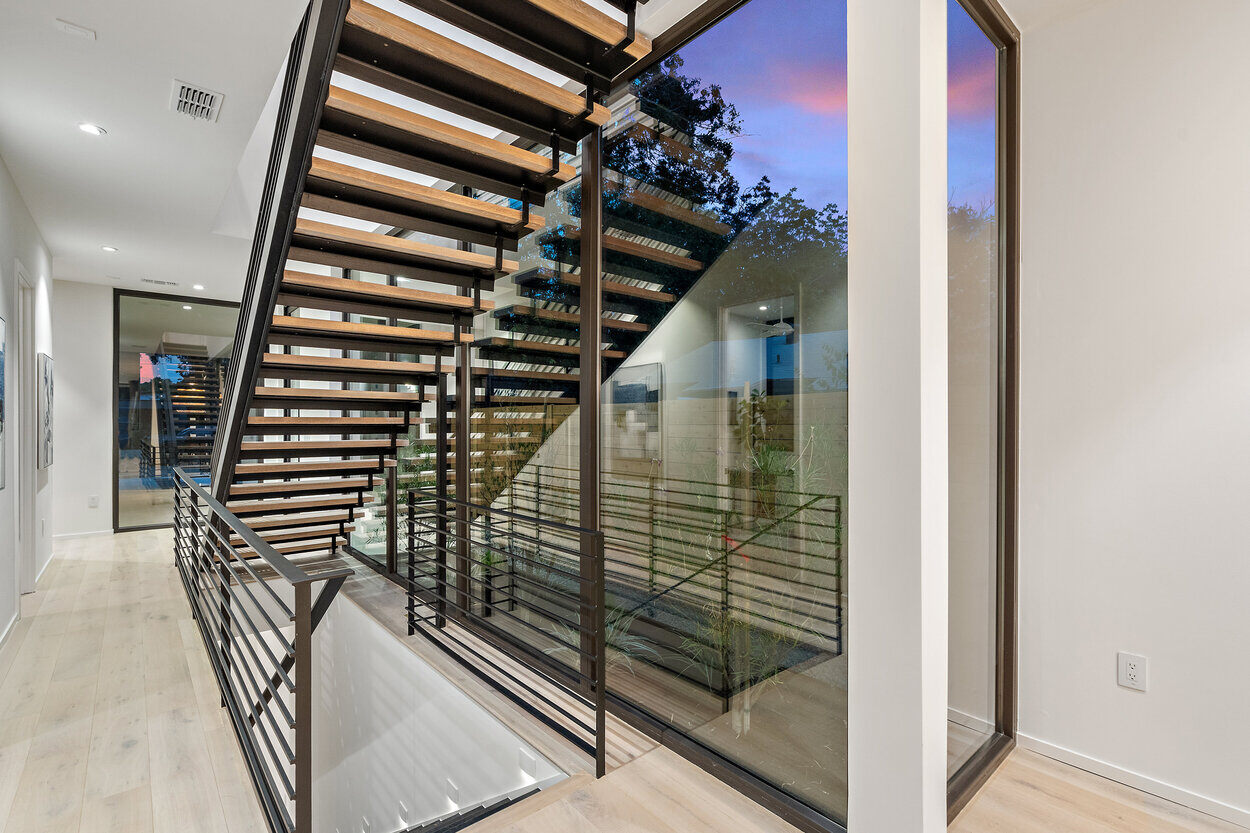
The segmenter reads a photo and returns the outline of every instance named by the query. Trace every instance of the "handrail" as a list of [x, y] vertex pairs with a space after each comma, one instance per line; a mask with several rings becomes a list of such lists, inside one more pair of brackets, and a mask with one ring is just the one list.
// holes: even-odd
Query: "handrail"
[[228, 494], [259, 373], [259, 357], [266, 347], [271, 319], [295, 223], [338, 48], [339, 37], [351, 0], [311, 0], [289, 51], [283, 88], [251, 253], [227, 381], [222, 396], [219, 421], [210, 466], [211, 480], [219, 498]]
[[[271, 833], [312, 833], [312, 636], [353, 569], [343, 567], [310, 573], [286, 558], [219, 502], [182, 467], [174, 467], [174, 516], [175, 562], [237, 740]], [[263, 577], [250, 563], [253, 558], [273, 569], [274, 578]], [[289, 588], [294, 598], [290, 603], [271, 584]], [[315, 597], [312, 584], [323, 582]]]

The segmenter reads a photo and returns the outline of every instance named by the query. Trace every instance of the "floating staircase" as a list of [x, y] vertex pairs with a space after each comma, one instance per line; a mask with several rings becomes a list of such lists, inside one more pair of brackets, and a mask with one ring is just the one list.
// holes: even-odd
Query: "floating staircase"
[[[578, 142], [610, 120], [602, 99], [613, 78], [651, 50], [633, 26], [634, 2], [615, 2], [625, 15], [608, 14], [580, 0], [407, 0], [416, 13], [401, 15], [362, 0], [312, 0], [303, 32], [292, 47], [271, 167], [270, 200], [262, 207], [222, 422], [212, 457], [213, 494], [282, 553], [312, 556], [336, 549], [359, 527], [367, 506], [374, 519], [391, 514], [400, 487], [425, 483], [466, 491], [486, 464], [525, 456], [490, 443], [529, 435], [536, 414], [556, 425], [577, 405], [576, 315], [523, 299], [497, 311], [489, 295], [524, 269], [516, 254], [527, 237], [547, 232], [542, 210], [552, 191], [575, 181]], [[479, 407], [516, 409], [520, 422], [497, 413], [501, 433], [480, 445], [455, 433], [454, 416]], [[440, 447], [437, 470], [413, 477], [396, 458]], [[646, 323], [604, 321], [608, 332], [630, 347], [646, 332]], [[520, 68], [512, 53], [570, 79], [560, 84]], [[604, 360], [619, 363], [628, 353], [614, 344], [604, 349]], [[517, 340], [481, 331], [487, 321]], [[502, 358], [536, 367], [495, 367]], [[622, 257], [638, 256], [624, 240]], [[670, 255], [661, 268], [681, 269]], [[475, 37], [454, 37], [450, 25]]]

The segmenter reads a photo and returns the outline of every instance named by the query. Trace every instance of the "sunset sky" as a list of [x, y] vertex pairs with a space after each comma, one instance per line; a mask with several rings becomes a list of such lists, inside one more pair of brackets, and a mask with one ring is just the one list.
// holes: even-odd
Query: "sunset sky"
[[[721, 86], [726, 99], [736, 105], [742, 117], [744, 135], [735, 140], [734, 172], [745, 189], [767, 174], [779, 192], [797, 186], [799, 195], [815, 206], [832, 201], [845, 211], [847, 199], [846, 110], [846, 6], [839, 0], [754, 0], [679, 52], [686, 62], [684, 73]], [[994, 201], [994, 133], [995, 53], [991, 44], [955, 0], [949, 0], [949, 188], [953, 202], [980, 205]]]

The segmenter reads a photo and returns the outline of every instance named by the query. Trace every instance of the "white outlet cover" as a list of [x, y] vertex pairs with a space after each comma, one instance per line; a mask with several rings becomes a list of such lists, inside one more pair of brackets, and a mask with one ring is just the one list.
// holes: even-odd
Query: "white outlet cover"
[[99, 508], [99, 495], [92, 495], [88, 497], [87, 504], [89, 508]]
[[1148, 690], [1149, 684], [1149, 659], [1144, 656], [1120, 651], [1117, 655], [1117, 682], [1121, 687], [1144, 692]]

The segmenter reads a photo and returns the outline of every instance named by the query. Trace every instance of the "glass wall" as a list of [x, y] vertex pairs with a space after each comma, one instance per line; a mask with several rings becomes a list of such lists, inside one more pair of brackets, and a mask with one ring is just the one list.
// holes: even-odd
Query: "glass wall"
[[[604, 141], [604, 232], [605, 383], [602, 390], [602, 524], [606, 539], [609, 664], [609, 691], [828, 816], [846, 818], [846, 686], [844, 570], [847, 417], [845, 4], [826, 0], [754, 0], [612, 97]], [[518, 469], [495, 501], [508, 501], [521, 487], [546, 516], [563, 504], [570, 521], [577, 516], [577, 419], [556, 420], [507, 464]], [[552, 198], [538, 256], [545, 292], [526, 296], [551, 310], [565, 309], [577, 280], [577, 190], [567, 200]]]
[[1000, 322], [1001, 312], [997, 194], [997, 49], [957, 0], [949, 0], [948, 16], [949, 338], [949, 612], [949, 693], [948, 774], [954, 775], [996, 732], [997, 617], [999, 532], [1000, 360]]
[[237, 305], [186, 298], [119, 292], [115, 293], [115, 447], [114, 528], [118, 530], [170, 525], [173, 511], [172, 485], [174, 467], [184, 468], [207, 483], [209, 460], [215, 435], [221, 394], [232, 349], [238, 314]]

